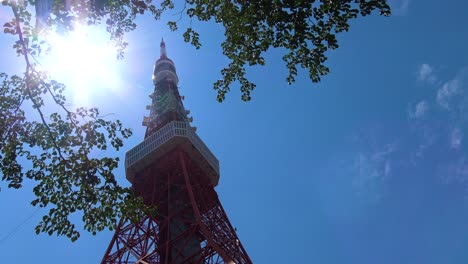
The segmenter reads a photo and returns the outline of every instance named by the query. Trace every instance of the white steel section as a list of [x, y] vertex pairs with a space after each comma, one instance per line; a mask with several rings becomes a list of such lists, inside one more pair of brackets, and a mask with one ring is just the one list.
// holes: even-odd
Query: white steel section
[[156, 67], [161, 64], [163, 63], [167, 63], [172, 64], [172, 67], [173, 65], [175, 69], [175, 65], [171, 60], [165, 59], [160, 59], [156, 61], [155, 66]]
[[194, 129], [188, 123], [180, 121], [172, 121], [144, 140], [144, 141], [133, 148], [126, 153], [125, 166], [126, 171], [130, 171], [132, 167], [149, 155], [156, 151], [165, 143], [175, 137], [180, 137], [188, 139], [209, 164], [218, 176], [219, 174], [219, 162], [217, 159], [204, 143], [194, 131]]

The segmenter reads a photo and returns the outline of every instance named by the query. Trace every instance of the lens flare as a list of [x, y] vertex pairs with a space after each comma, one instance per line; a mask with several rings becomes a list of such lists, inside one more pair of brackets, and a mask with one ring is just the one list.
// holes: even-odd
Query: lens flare
[[43, 68], [50, 72], [53, 78], [59, 80], [67, 85], [67, 95], [72, 97], [73, 104], [87, 105], [92, 101], [92, 97], [101, 95], [117, 89], [119, 84], [118, 67], [119, 63], [116, 57], [116, 50], [108, 40], [108, 36], [104, 31], [98, 28], [88, 27], [83, 27], [76, 25], [75, 30], [65, 35], [60, 35], [55, 33], [51, 33], [46, 37], [51, 46], [51, 52], [42, 64]]

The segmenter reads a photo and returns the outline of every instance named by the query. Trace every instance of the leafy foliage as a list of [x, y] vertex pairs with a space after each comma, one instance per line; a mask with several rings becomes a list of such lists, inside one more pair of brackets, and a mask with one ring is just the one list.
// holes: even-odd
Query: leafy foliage
[[38, 71], [36, 65], [29, 59], [36, 54], [40, 54], [45, 43], [34, 34], [35, 28], [31, 27], [30, 16], [25, 5], [18, 6], [15, 2], [2, 3], [11, 7], [15, 18], [4, 25], [4, 33], [17, 35], [18, 39], [14, 45], [17, 54], [24, 57], [26, 67], [24, 76], [0, 74], [2, 82], [0, 88], [0, 163], [2, 180], [8, 182], [8, 187], [20, 189], [24, 179], [28, 178], [38, 182], [33, 190], [36, 197], [30, 204], [49, 208], [49, 212], [36, 227], [36, 233], [45, 232], [49, 234], [65, 235], [73, 241], [79, 237], [79, 233], [70, 219], [71, 215], [79, 212], [84, 223], [84, 228], [94, 234], [106, 228], [111, 229], [115, 227], [117, 219], [123, 216], [136, 221], [144, 211], [153, 210], [143, 205], [142, 199], [134, 197], [132, 190], [118, 185], [113, 172], [118, 165], [119, 157], [109, 157], [97, 158], [95, 153], [101, 153], [112, 147], [117, 151], [123, 146], [123, 140], [131, 136], [131, 130], [123, 127], [119, 120], [107, 120], [101, 117], [98, 108], [79, 108], [73, 111], [66, 108], [66, 97], [62, 94], [66, 86], [53, 80], [44, 72]]
[[[34, 206], [47, 207], [49, 211], [36, 228], [36, 232], [69, 236], [73, 242], [80, 236], [70, 218], [71, 214], [80, 213], [85, 229], [93, 233], [108, 228], [114, 228], [119, 217], [125, 216], [136, 220], [142, 213], [155, 209], [145, 207], [140, 199], [133, 196], [131, 189], [119, 186], [115, 179], [114, 171], [118, 164], [118, 157], [97, 158], [95, 154], [103, 152], [111, 148], [118, 150], [132, 133], [117, 120], [105, 120], [96, 108], [68, 110], [63, 92], [66, 86], [55, 81], [44, 72], [39, 71], [34, 61], [36, 56], [46, 53], [51, 47], [42, 36], [49, 30], [65, 33], [73, 29], [76, 23], [91, 25], [105, 23], [110, 39], [114, 42], [118, 57], [122, 58], [126, 45], [124, 35], [136, 28], [135, 18], [148, 12], [158, 21], [164, 13], [177, 8], [172, 0], [164, 0], [154, 4], [152, 0], [90, 0], [78, 1], [32, 0], [27, 1], [1, 0], [3, 7], [11, 10], [12, 19], [3, 25], [3, 32], [17, 37], [13, 47], [18, 56], [23, 56], [25, 63], [24, 74], [11, 76], [0, 72], [0, 162], [2, 179], [12, 188], [21, 188], [24, 177], [36, 181]], [[293, 83], [300, 67], [307, 70], [312, 81], [317, 82], [330, 71], [324, 64], [327, 60], [326, 51], [338, 48], [336, 34], [348, 30], [350, 20], [359, 16], [366, 16], [377, 10], [384, 15], [390, 15], [390, 10], [386, 0], [311, 0], [307, 1], [291, 0], [226, 1], [186, 0], [180, 8], [178, 20], [166, 22], [171, 31], [178, 31], [182, 17], [203, 22], [217, 22], [225, 28], [225, 39], [222, 44], [223, 53], [230, 61], [221, 71], [221, 78], [214, 83], [218, 101], [223, 101], [233, 85], [239, 82], [243, 101], [249, 101], [255, 85], [246, 77], [248, 66], [266, 65], [264, 54], [271, 48], [280, 48], [286, 52], [283, 58], [289, 73], [286, 79], [289, 84]], [[201, 47], [200, 35], [191, 23], [183, 29], [183, 38], [197, 49]], [[36, 25], [32, 21], [31, 6], [35, 7]]]
[[[190, 18], [194, 17], [201, 21], [214, 21], [224, 26], [226, 38], [222, 44], [223, 54], [230, 59], [229, 65], [221, 70], [222, 78], [214, 83], [214, 89], [218, 91], [218, 101], [223, 101], [233, 82], [239, 81], [241, 86], [242, 100], [247, 101], [251, 99], [250, 93], [255, 88], [255, 84], [246, 79], [246, 65], [265, 65], [264, 53], [270, 48], [283, 48], [287, 51], [283, 58], [289, 72], [287, 79], [289, 84], [293, 83], [297, 74], [297, 65], [308, 70], [310, 79], [314, 82], [318, 82], [322, 76], [329, 72], [329, 68], [323, 65], [327, 58], [324, 54], [328, 49], [332, 50], [338, 48], [336, 34], [349, 29], [349, 20], [356, 17], [369, 15], [373, 10], [378, 9], [382, 15], [390, 15], [390, 9], [385, 0], [337, 0], [305, 1], [289, 0], [257, 1], [215, 1], [191, 0], [186, 2], [190, 7], [186, 9], [186, 13]], [[200, 47], [199, 36], [189, 27], [184, 34], [185, 41], [190, 42], [196, 47]]]
[[[218, 101], [223, 101], [230, 88], [235, 82], [239, 82], [243, 101], [249, 101], [251, 92], [256, 86], [246, 78], [246, 66], [266, 65], [264, 54], [271, 48], [281, 48], [285, 50], [284, 61], [289, 73], [286, 79], [289, 84], [293, 84], [298, 73], [298, 66], [308, 71], [310, 79], [314, 82], [318, 82], [331, 70], [323, 64], [327, 61], [326, 52], [339, 47], [336, 37], [338, 33], [349, 30], [349, 21], [360, 16], [370, 15], [374, 10], [378, 10], [381, 15], [390, 16], [390, 8], [386, 0], [267, 0], [255, 1], [233, 0], [228, 1], [186, 0], [183, 4], [179, 20], [166, 22], [171, 31], [179, 30], [178, 24], [183, 16], [205, 22], [217, 22], [225, 28], [225, 39], [222, 44], [223, 53], [231, 62], [221, 70], [221, 78], [214, 83]], [[77, 1], [75, 6], [65, 7], [58, 4], [52, 11], [52, 19], [48, 19], [49, 26], [58, 26], [72, 30], [74, 21], [82, 21], [88, 24], [100, 23], [105, 18], [107, 30], [114, 41], [121, 57], [127, 44], [123, 39], [124, 34], [136, 28], [135, 19], [137, 15], [150, 12], [156, 20], [161, 19], [161, 15], [169, 10], [176, 8], [172, 0], [161, 1], [158, 7], [150, 0], [131, 0], [113, 1], [100, 0], [96, 1]], [[183, 36], [185, 41], [190, 43], [197, 49], [201, 47], [200, 36], [191, 23], [184, 29]], [[52, 0], [36, 0], [43, 2]]]

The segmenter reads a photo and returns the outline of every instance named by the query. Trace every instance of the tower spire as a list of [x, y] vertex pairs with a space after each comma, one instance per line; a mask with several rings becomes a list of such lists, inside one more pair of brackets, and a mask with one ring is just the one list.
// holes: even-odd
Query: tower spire
[[160, 57], [162, 58], [166, 58], [167, 56], [165, 44], [163, 37], [160, 44]]

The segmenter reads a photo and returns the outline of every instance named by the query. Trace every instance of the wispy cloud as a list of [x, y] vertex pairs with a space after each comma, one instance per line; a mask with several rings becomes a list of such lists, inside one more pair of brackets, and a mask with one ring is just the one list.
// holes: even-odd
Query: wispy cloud
[[422, 118], [427, 112], [429, 108], [428, 102], [424, 100], [422, 100], [413, 107], [410, 107], [409, 112], [408, 110], [410, 119], [415, 119]]
[[[468, 87], [468, 67], [458, 70], [454, 78], [449, 79], [441, 78], [442, 74], [435, 74], [434, 69], [442, 69], [444, 67], [422, 64], [418, 72], [418, 81], [431, 82], [431, 89], [422, 89], [426, 95], [408, 106], [409, 122], [394, 124], [384, 123], [372, 124], [362, 127], [349, 137], [353, 146], [348, 146], [344, 152], [329, 165], [323, 175], [327, 183], [323, 189], [323, 198], [333, 202], [342, 210], [354, 210], [357, 203], [366, 207], [380, 204], [390, 194], [389, 190], [394, 183], [401, 182], [400, 174], [406, 175], [422, 173], [433, 180], [448, 182], [459, 185], [463, 193], [464, 188], [468, 189], [468, 159], [466, 145], [464, 141], [465, 131], [468, 124], [468, 95], [465, 91]], [[338, 185], [343, 195], [338, 199], [335, 194]], [[342, 160], [341, 166], [336, 164], [335, 160]], [[351, 213], [340, 213], [339, 217]]]
[[450, 136], [450, 145], [452, 149], [459, 149], [462, 143], [463, 134], [459, 128], [455, 128], [451, 131]]
[[[422, 64], [418, 71], [418, 81], [430, 82], [437, 88], [432, 96], [424, 98], [420, 103], [409, 107], [409, 115], [415, 121], [410, 124], [416, 129], [411, 132], [417, 139], [421, 141], [415, 149], [411, 150], [411, 158], [413, 165], [426, 167], [435, 161], [434, 165], [437, 169], [435, 176], [446, 183], [455, 184], [468, 189], [468, 160], [464, 146], [464, 131], [468, 124], [468, 94], [466, 91], [468, 87], [468, 67], [460, 68], [453, 78], [445, 79], [445, 81], [434, 73], [434, 66], [426, 64]], [[431, 113], [434, 118], [427, 114], [428, 109], [425, 106], [431, 105]], [[415, 120], [419, 116], [428, 116], [425, 119]]]
[[370, 129], [363, 135], [354, 135], [350, 141], [346, 141], [346, 148], [332, 156], [329, 162], [324, 162], [320, 175], [323, 182], [320, 182], [319, 195], [325, 201], [327, 205], [324, 209], [325, 213], [330, 217], [339, 221], [352, 217], [361, 217], [368, 207], [373, 207], [381, 202], [383, 198], [387, 196], [388, 181], [392, 178], [392, 174], [396, 166], [393, 164], [394, 154], [398, 148], [397, 144], [381, 144], [380, 134], [377, 139], [373, 138], [377, 131]]
[[438, 172], [442, 175], [441, 176], [445, 183], [464, 183], [468, 182], [468, 162], [467, 162], [465, 157], [463, 156], [445, 166]]
[[385, 177], [389, 176], [391, 172], [392, 168], [391, 167], [391, 163], [388, 159], [385, 163], [384, 172]]
[[458, 78], [455, 78], [444, 83], [441, 88], [437, 91], [437, 98], [436, 96], [437, 103], [441, 106], [446, 109], [450, 109], [450, 100], [452, 97], [460, 92], [460, 82]]
[[416, 165], [417, 159], [423, 159], [425, 155], [426, 152], [434, 145], [438, 138], [438, 136], [436, 132], [434, 132], [438, 129], [433, 129], [430, 125], [422, 124], [417, 124], [415, 128], [413, 129], [412, 133], [416, 135], [419, 141], [418, 141], [416, 146], [417, 146], [413, 153], [410, 154], [412, 161], [413, 165]]
[[394, 15], [401, 16], [407, 15], [408, 11], [410, 0], [390, 0], [389, 3], [391, 7], [393, 16]]
[[434, 72], [434, 67], [433, 67], [428, 64], [424, 64], [421, 64], [418, 71], [418, 80], [427, 82], [426, 81], [432, 84], [436, 82], [436, 76]]
[[357, 194], [368, 198], [368, 202], [374, 203], [379, 201], [383, 195], [381, 191], [382, 186], [387, 179], [391, 176], [392, 168], [391, 154], [396, 151], [396, 144], [386, 144], [382, 148], [369, 152], [360, 152], [354, 165], [354, 169], [356, 172], [352, 182], [352, 185]]
[[458, 117], [464, 119], [463, 116], [468, 116], [468, 109], [467, 105], [468, 101], [468, 95], [466, 92], [468, 84], [468, 65], [458, 71], [454, 78], [442, 83], [437, 91], [436, 100], [441, 107], [446, 110], [454, 110], [451, 112], [456, 112], [458, 111], [457, 115], [462, 115]]

